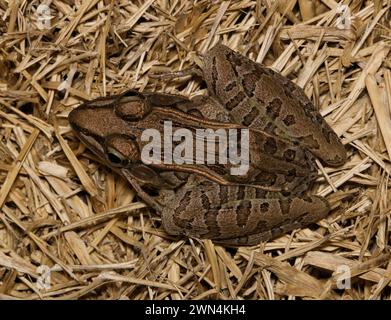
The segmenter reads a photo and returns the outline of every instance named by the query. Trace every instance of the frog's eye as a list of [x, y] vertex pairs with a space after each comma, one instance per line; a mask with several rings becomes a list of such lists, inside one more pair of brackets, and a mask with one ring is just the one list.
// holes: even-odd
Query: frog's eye
[[132, 163], [137, 163], [140, 159], [140, 154], [137, 142], [130, 137], [125, 135], [118, 134], [114, 134], [107, 137], [105, 141], [106, 151], [106, 156], [111, 165], [119, 167], [123, 167], [127, 166]]
[[144, 95], [133, 90], [130, 90], [121, 95], [121, 97], [116, 101], [115, 112], [116, 114], [123, 119], [129, 121], [135, 121], [139, 120], [143, 118], [151, 111], [151, 107]]
[[107, 159], [110, 163], [111, 165], [116, 166], [124, 166], [125, 163], [127, 163], [127, 159], [121, 154], [114, 149], [112, 148], [107, 148]]

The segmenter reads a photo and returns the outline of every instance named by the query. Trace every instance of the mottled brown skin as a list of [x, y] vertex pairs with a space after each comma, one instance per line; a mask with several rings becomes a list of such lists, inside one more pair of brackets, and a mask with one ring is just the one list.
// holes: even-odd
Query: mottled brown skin
[[[206, 54], [203, 72], [211, 96], [198, 96], [191, 100], [181, 96], [155, 93], [141, 93], [129, 91], [121, 95], [93, 100], [72, 111], [69, 116], [70, 123], [84, 143], [110, 166], [118, 168], [136, 190], [141, 198], [161, 214], [163, 226], [169, 234], [212, 239], [224, 245], [253, 245], [325, 218], [329, 211], [328, 201], [321, 197], [304, 194], [316, 176], [315, 155], [331, 166], [345, 163], [346, 153], [339, 139], [316, 110], [300, 88], [282, 76], [236, 53], [225, 46], [217, 45]], [[171, 120], [174, 124], [194, 130], [198, 128], [250, 128], [250, 171], [244, 176], [230, 176], [228, 165], [144, 165], [140, 160], [140, 151], [143, 146], [140, 136], [143, 129], [152, 128], [162, 130], [162, 120]], [[151, 196], [148, 192], [151, 188], [158, 192], [158, 196]]]
[[[141, 164], [140, 151], [148, 142], [141, 141], [141, 135], [144, 130], [152, 128], [163, 132], [163, 121], [169, 120], [173, 122], [173, 131], [180, 128], [185, 127], [192, 130], [209, 128], [213, 129], [248, 128], [228, 121], [228, 116], [224, 115], [221, 109], [217, 114], [218, 106], [216, 102], [208, 101], [208, 109], [204, 111], [206, 103], [204, 98], [199, 108], [196, 102], [173, 95], [153, 94], [145, 93], [141, 98], [138, 92], [131, 90], [126, 93], [106, 99], [88, 102], [71, 112], [69, 118], [70, 122], [84, 142], [106, 159], [109, 149], [126, 160], [118, 164], [131, 170], [135, 163]], [[257, 130], [250, 129], [250, 168], [246, 174], [237, 176], [230, 174], [231, 164], [202, 165], [194, 164], [175, 165], [175, 164], [150, 165], [151, 168], [161, 171], [176, 171], [200, 174], [220, 184], [252, 185], [271, 191], [291, 191], [296, 194], [308, 188], [307, 183], [315, 178], [316, 170], [311, 154], [288, 141]], [[166, 102], [170, 97], [174, 103], [170, 105]], [[213, 117], [221, 119], [216, 121]], [[146, 113], [141, 116], [136, 114]], [[207, 114], [208, 118], [202, 114]], [[194, 138], [193, 145], [196, 143]]]
[[235, 123], [243, 124], [251, 128], [259, 129], [296, 143], [309, 150], [327, 164], [333, 166], [342, 165], [346, 160], [346, 151], [338, 137], [315, 108], [302, 89], [288, 79], [270, 69], [266, 68], [235, 52], [220, 43], [210, 50], [204, 57], [205, 66], [203, 72], [211, 95], [216, 97], [220, 103], [230, 110], [231, 116]]

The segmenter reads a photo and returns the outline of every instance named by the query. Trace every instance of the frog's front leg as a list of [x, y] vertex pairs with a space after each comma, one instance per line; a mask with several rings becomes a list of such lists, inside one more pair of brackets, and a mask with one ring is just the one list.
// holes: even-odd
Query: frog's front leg
[[237, 186], [224, 186], [204, 180], [198, 178], [175, 191], [161, 191], [159, 202], [163, 203], [161, 216], [163, 225], [167, 233], [174, 235], [181, 235], [200, 238], [207, 238], [226, 245], [255, 245], [262, 241], [269, 240], [292, 230], [303, 227], [322, 219], [327, 215], [330, 209], [328, 202], [323, 197], [313, 196], [299, 196], [291, 198], [283, 198], [253, 187]]

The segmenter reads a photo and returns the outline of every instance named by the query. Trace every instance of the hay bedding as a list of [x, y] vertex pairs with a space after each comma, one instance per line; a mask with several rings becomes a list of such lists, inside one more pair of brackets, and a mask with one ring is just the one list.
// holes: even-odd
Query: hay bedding
[[[1, 22], [0, 27], [0, 182], [0, 298], [45, 299], [292, 299], [390, 299], [391, 264], [390, 259], [390, 205], [388, 188], [391, 151], [390, 1], [345, 1], [352, 15], [344, 17], [336, 0], [248, 1], [195, 1], [175, 0], [117, 1], [101, 0], [27, 1], [0, 1]], [[179, 70], [200, 62], [196, 52], [203, 53], [219, 40], [236, 50], [277, 70], [300, 85], [343, 140], [349, 152], [349, 160], [343, 167], [335, 169], [319, 166], [319, 179], [313, 191], [328, 197], [335, 207], [328, 218], [309, 228], [300, 230], [252, 248], [226, 249], [208, 241], [169, 238], [161, 228], [159, 219], [140, 202], [125, 181], [100, 164], [94, 156], [80, 144], [69, 128], [66, 115], [84, 100], [118, 93], [128, 88], [194, 95], [206, 92], [203, 84], [193, 79], [166, 81], [149, 79], [148, 73]], [[37, 8], [42, 3], [49, 5], [49, 29], [40, 29]], [[338, 290], [337, 283], [346, 267], [351, 273], [351, 289]], [[39, 281], [41, 272], [39, 265], [51, 269], [50, 287], [43, 289]]]

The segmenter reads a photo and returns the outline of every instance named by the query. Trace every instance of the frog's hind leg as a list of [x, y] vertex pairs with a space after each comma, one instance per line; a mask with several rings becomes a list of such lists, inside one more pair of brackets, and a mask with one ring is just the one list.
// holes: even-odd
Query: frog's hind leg
[[323, 211], [304, 212], [301, 217], [294, 221], [291, 221], [286, 224], [277, 225], [270, 229], [263, 232], [246, 235], [233, 238], [225, 239], [220, 239], [214, 240], [215, 243], [226, 246], [254, 246], [264, 241], [267, 241], [278, 237], [297, 229], [303, 228], [322, 219], [326, 217], [328, 213], [328, 210]]
[[[242, 233], [239, 228], [234, 228], [238, 231], [232, 233], [233, 237], [225, 238], [215, 239], [216, 242], [226, 245], [255, 245], [260, 243], [280, 236], [296, 229], [305, 227], [326, 217], [330, 209], [328, 202], [324, 198], [316, 196], [305, 196], [282, 200], [276, 199], [256, 199], [252, 200], [247, 222], [242, 225]], [[228, 217], [232, 215], [226, 208], [219, 211], [219, 221], [229, 221]], [[239, 208], [244, 206], [244, 202], [237, 204], [236, 213], [239, 216], [241, 212]]]
[[182, 235], [199, 238], [208, 238], [225, 245], [254, 245], [298, 228], [303, 227], [320, 220], [327, 216], [330, 209], [328, 202], [324, 198], [316, 196], [299, 196], [291, 198], [265, 198], [265, 193], [258, 197], [256, 189], [239, 186], [222, 186], [214, 183], [200, 184], [192, 186], [185, 186], [176, 192], [175, 201], [166, 201], [162, 214], [163, 226], [168, 233], [175, 235]]

